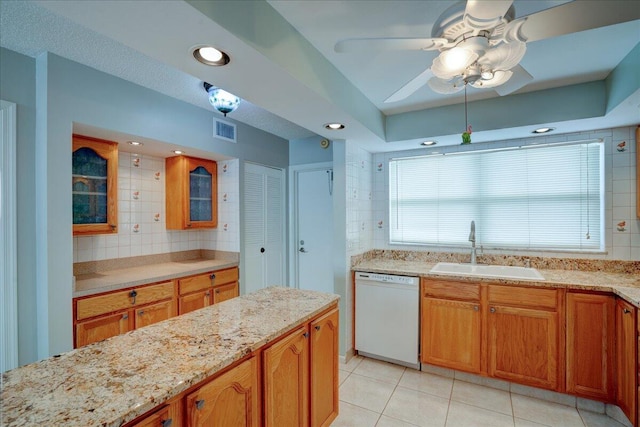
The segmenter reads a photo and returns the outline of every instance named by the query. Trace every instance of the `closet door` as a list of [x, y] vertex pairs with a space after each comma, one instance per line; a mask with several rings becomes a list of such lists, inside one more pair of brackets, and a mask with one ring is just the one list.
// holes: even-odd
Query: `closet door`
[[284, 174], [282, 170], [249, 163], [245, 163], [244, 180], [244, 236], [243, 240], [244, 264], [244, 288], [247, 293], [272, 285], [285, 285], [285, 260], [284, 256], [285, 250], [284, 238], [285, 216]]

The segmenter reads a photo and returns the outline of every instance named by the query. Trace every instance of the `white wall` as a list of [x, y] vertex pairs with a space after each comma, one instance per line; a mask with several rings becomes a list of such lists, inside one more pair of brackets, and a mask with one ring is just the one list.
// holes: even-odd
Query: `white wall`
[[[601, 138], [605, 141], [605, 245], [606, 253], [598, 254], [582, 254], [575, 252], [566, 253], [550, 252], [526, 252], [527, 255], [536, 256], [584, 258], [615, 260], [640, 260], [640, 221], [636, 216], [636, 156], [635, 127], [625, 127], [580, 133], [552, 135], [508, 141], [502, 141], [474, 145], [470, 147], [450, 146], [404, 152], [378, 153], [373, 156], [374, 165], [373, 194], [374, 248], [379, 249], [416, 250], [439, 250], [432, 247], [414, 247], [402, 245], [388, 245], [388, 160], [393, 157], [426, 154], [434, 151], [443, 152], [515, 146], [534, 140], [539, 143], [548, 143]], [[618, 151], [617, 146], [625, 141], [624, 151]], [[490, 251], [497, 254], [506, 253], [505, 251]], [[511, 254], [519, 253], [515, 251], [507, 251]], [[618, 226], [624, 222], [624, 227]]]

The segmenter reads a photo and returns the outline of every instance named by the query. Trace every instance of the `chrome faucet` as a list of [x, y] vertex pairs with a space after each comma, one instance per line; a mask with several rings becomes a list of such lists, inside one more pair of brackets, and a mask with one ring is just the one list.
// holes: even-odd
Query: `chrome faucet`
[[476, 263], [476, 244], [475, 225], [475, 221], [471, 220], [471, 228], [469, 238], [468, 240], [471, 242], [471, 258], [470, 263], [473, 265], [477, 264]]

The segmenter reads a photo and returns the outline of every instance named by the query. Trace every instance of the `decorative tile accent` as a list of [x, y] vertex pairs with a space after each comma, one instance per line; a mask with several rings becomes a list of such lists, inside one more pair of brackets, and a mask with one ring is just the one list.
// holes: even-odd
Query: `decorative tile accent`
[[623, 232], [627, 231], [626, 225], [626, 221], [620, 221], [622, 222], [618, 222], [616, 228], [618, 232]]
[[157, 182], [158, 181], [160, 180], [161, 172], [159, 171], [154, 174], [154, 178]]
[[616, 148], [618, 152], [624, 152], [626, 149], [626, 141], [623, 141], [618, 144], [617, 144]]
[[136, 190], [132, 192], [132, 199], [134, 200], [138, 200], [140, 196], [140, 192]]
[[160, 213], [155, 213], [154, 216], [154, 220], [155, 222], [159, 222], [160, 220]]
[[132, 230], [134, 233], [138, 233], [140, 231], [140, 227], [139, 224], [135, 224], [132, 226]]
[[138, 167], [140, 166], [141, 159], [138, 157], [134, 157], [132, 160], [132, 162], [133, 166], [137, 168]]

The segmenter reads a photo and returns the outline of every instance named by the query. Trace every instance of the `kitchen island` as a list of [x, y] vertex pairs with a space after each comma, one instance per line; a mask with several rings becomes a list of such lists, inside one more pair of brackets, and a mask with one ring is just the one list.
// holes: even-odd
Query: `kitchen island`
[[[310, 322], [324, 317], [325, 313], [332, 314], [337, 321], [337, 295], [279, 287], [271, 287], [180, 316], [6, 372], [2, 376], [1, 404], [2, 426], [62, 425], [69, 426], [121, 426], [146, 414], [170, 400], [189, 401], [185, 393], [194, 393], [199, 386], [243, 361], [252, 360], [257, 367], [262, 351], [281, 338], [304, 330], [308, 338], [311, 327]], [[329, 363], [337, 371], [337, 334]], [[191, 416], [186, 407], [175, 412], [186, 417]], [[252, 425], [256, 425], [260, 410], [254, 411]], [[255, 406], [260, 394], [254, 389], [253, 399]], [[311, 392], [313, 393], [313, 366], [311, 366]], [[171, 425], [181, 426], [182, 416]], [[333, 398], [328, 400], [337, 402], [337, 386]], [[337, 331], [337, 325], [331, 324], [329, 329]], [[321, 330], [317, 324], [311, 332]], [[311, 335], [311, 348], [315, 338]]]

